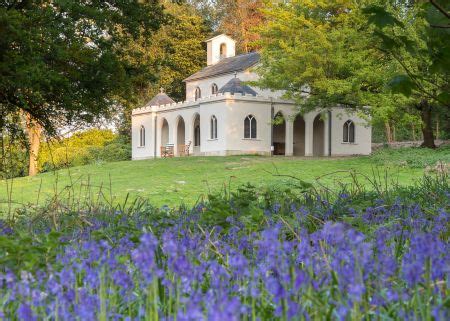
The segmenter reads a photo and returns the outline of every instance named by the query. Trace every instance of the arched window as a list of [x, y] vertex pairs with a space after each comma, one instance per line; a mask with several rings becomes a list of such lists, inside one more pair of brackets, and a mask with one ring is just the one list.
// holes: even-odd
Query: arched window
[[253, 115], [249, 115], [245, 118], [244, 123], [244, 138], [255, 139], [256, 139], [257, 135], [257, 124], [256, 119]]
[[201, 98], [201, 91], [199, 87], [196, 87], [195, 92], [195, 100], [199, 100], [197, 99]]
[[211, 88], [212, 95], [214, 95], [218, 93], [218, 86], [214, 83]]
[[227, 56], [227, 47], [226, 43], [222, 43], [220, 46], [220, 58], [226, 58]]
[[197, 124], [194, 129], [194, 146], [200, 146], [200, 126], [201, 125]]
[[210, 131], [210, 135], [211, 139], [217, 139], [217, 118], [213, 115], [211, 118]]
[[144, 147], [145, 145], [145, 127], [142, 125], [140, 129], [140, 147]]
[[343, 142], [355, 143], [355, 127], [353, 121], [349, 120], [348, 120], [344, 123], [343, 128]]

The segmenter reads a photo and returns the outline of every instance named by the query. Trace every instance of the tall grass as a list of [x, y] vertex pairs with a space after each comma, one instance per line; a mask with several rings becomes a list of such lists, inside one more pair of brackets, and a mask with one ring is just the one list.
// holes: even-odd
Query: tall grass
[[[390, 319], [442, 320], [450, 318], [449, 297], [450, 234], [448, 213], [450, 193], [447, 173], [436, 173], [425, 176], [410, 187], [397, 186], [383, 171], [374, 170], [371, 177], [354, 172], [336, 173], [332, 175], [351, 175], [354, 183], [340, 185], [333, 189], [320, 184], [308, 184], [292, 176], [292, 184], [259, 189], [249, 184], [230, 189], [228, 183], [221, 192], [200, 200], [194, 207], [156, 208], [143, 199], [116, 204], [111, 192], [112, 183], [100, 186], [83, 185], [83, 193], [75, 193], [71, 186], [55, 187], [55, 194], [44, 207], [21, 208], [0, 224], [0, 318], [16, 320], [46, 319], [65, 320], [124, 319], [139, 320], [331, 320]], [[366, 188], [362, 181], [369, 179], [374, 186]]]

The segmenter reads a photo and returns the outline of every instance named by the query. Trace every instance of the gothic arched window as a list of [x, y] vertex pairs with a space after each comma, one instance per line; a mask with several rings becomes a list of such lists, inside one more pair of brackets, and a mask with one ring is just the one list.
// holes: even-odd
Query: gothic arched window
[[201, 91], [199, 87], [196, 87], [195, 92], [195, 100], [199, 100], [197, 99], [201, 98]]
[[253, 115], [249, 115], [245, 118], [244, 123], [244, 138], [256, 139], [257, 135], [257, 124], [256, 119]]
[[145, 145], [145, 127], [142, 125], [140, 128], [140, 147], [144, 147]]
[[212, 117], [211, 115], [210, 128], [210, 138], [213, 139], [217, 139], [217, 118], [213, 115]]
[[211, 88], [212, 95], [214, 95], [218, 93], [218, 86], [214, 83]]
[[355, 143], [355, 126], [353, 122], [354, 121], [348, 120], [344, 123], [343, 128], [343, 142]]

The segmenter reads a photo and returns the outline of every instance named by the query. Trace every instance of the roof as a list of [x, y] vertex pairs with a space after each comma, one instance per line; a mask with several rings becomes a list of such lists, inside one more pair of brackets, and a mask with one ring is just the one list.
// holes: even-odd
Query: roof
[[147, 106], [157, 106], [174, 103], [176, 102], [165, 93], [164, 92], [163, 88], [161, 88], [159, 93], [150, 100], [146, 105]]
[[217, 35], [209, 39], [205, 40], [205, 42], [208, 42], [213, 40], [217, 38], [224, 37], [226, 37], [232, 40], [232, 41], [236, 41], [227, 35], [225, 34], [220, 34], [218, 35]]
[[233, 94], [237, 93], [256, 96], [257, 94], [252, 88], [244, 84], [242, 84], [241, 80], [238, 78], [232, 78], [231, 80], [227, 82], [224, 86], [220, 88], [218, 92], [221, 93], [229, 92], [229, 93]]
[[258, 63], [260, 59], [260, 55], [256, 51], [251, 53], [245, 54], [227, 58], [222, 59], [218, 63], [206, 67], [194, 74], [190, 76], [184, 80], [186, 82], [199, 79], [212, 77], [224, 74], [232, 73], [245, 70], [253, 66]]

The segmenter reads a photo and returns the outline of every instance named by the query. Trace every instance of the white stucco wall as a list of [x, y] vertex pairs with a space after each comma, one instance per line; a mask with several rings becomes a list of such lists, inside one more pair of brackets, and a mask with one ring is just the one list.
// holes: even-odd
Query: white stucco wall
[[231, 57], [235, 56], [235, 41], [231, 38], [227, 36], [222, 34], [222, 35], [217, 36], [206, 41], [207, 45], [207, 66], [212, 65], [220, 61], [222, 57], [220, 55], [220, 48], [222, 44], [226, 44], [226, 53], [225, 58]]
[[[270, 125], [271, 109], [270, 102], [265, 101], [261, 102], [254, 102], [234, 100], [228, 100], [226, 105], [228, 116], [226, 149], [228, 154], [270, 154], [271, 138], [271, 129]], [[253, 115], [257, 122], [257, 126], [256, 139], [244, 138], [244, 120], [249, 115]]]
[[[186, 101], [195, 101], [195, 90], [198, 86], [201, 91], [201, 95], [203, 98], [212, 95], [212, 85], [215, 84], [217, 85], [219, 89], [225, 85], [230, 80], [235, 77], [234, 73], [228, 73], [230, 74], [225, 74], [214, 77], [202, 79], [186, 82]], [[255, 86], [251, 86], [259, 95], [269, 97], [280, 98], [284, 92], [278, 91], [264, 90], [259, 88]], [[257, 74], [248, 70], [247, 71], [239, 72], [236, 75], [241, 81], [245, 82], [252, 81], [256, 81], [258, 78]]]
[[[195, 155], [206, 155], [257, 154], [269, 155], [271, 151], [271, 108], [274, 107], [274, 116], [280, 111], [285, 119], [284, 128], [284, 140], [280, 137], [275, 137], [275, 142], [285, 142], [285, 156], [297, 155], [298, 149], [294, 145], [294, 123], [296, 112], [294, 104], [280, 100], [261, 97], [234, 95], [227, 94], [200, 99], [199, 101], [135, 110], [132, 120], [132, 151], [133, 159], [152, 158], [155, 154], [155, 136], [156, 138], [156, 156], [160, 157], [160, 151], [163, 120], [167, 120], [169, 127], [167, 142], [175, 145], [175, 155], [179, 154], [178, 145], [191, 143], [190, 151]], [[353, 113], [340, 108], [334, 108], [331, 113], [331, 156], [354, 155], [366, 155], [371, 153], [371, 129], [367, 122]], [[304, 151], [304, 156], [312, 156], [317, 155], [328, 156], [330, 152], [329, 145], [329, 129], [328, 112], [321, 114], [319, 110], [302, 115], [304, 122], [304, 138], [296, 142]], [[251, 114], [257, 119], [257, 139], [244, 139], [244, 119]], [[350, 119], [355, 123], [355, 143], [343, 143], [343, 124]], [[197, 113], [200, 117], [201, 146], [194, 149], [194, 121]], [[314, 121], [315, 117], [322, 117], [323, 125], [323, 133], [315, 136]], [[217, 116], [217, 139], [211, 139], [211, 115]], [[140, 125], [146, 126], [146, 143], [144, 147], [139, 146]], [[178, 123], [181, 118], [184, 122], [184, 141], [178, 141]], [[154, 130], [155, 118], [157, 127], [156, 134]], [[320, 146], [314, 148], [318, 141]]]
[[[154, 129], [154, 113], [144, 113], [146, 114], [134, 115], [132, 117], [132, 134], [131, 132], [132, 140], [132, 159], [139, 159], [152, 158], [154, 155], [154, 137], [153, 133]], [[140, 131], [142, 125], [145, 129], [145, 146], [140, 146]]]
[[[371, 152], [371, 139], [372, 141], [371, 132], [372, 134], [371, 127], [367, 121], [357, 116], [357, 114], [353, 112], [347, 112], [341, 108], [335, 108], [332, 112], [332, 156], [349, 155], [369, 155]], [[343, 129], [344, 123], [348, 120], [352, 120], [355, 125], [355, 143], [347, 143], [343, 142]]]

